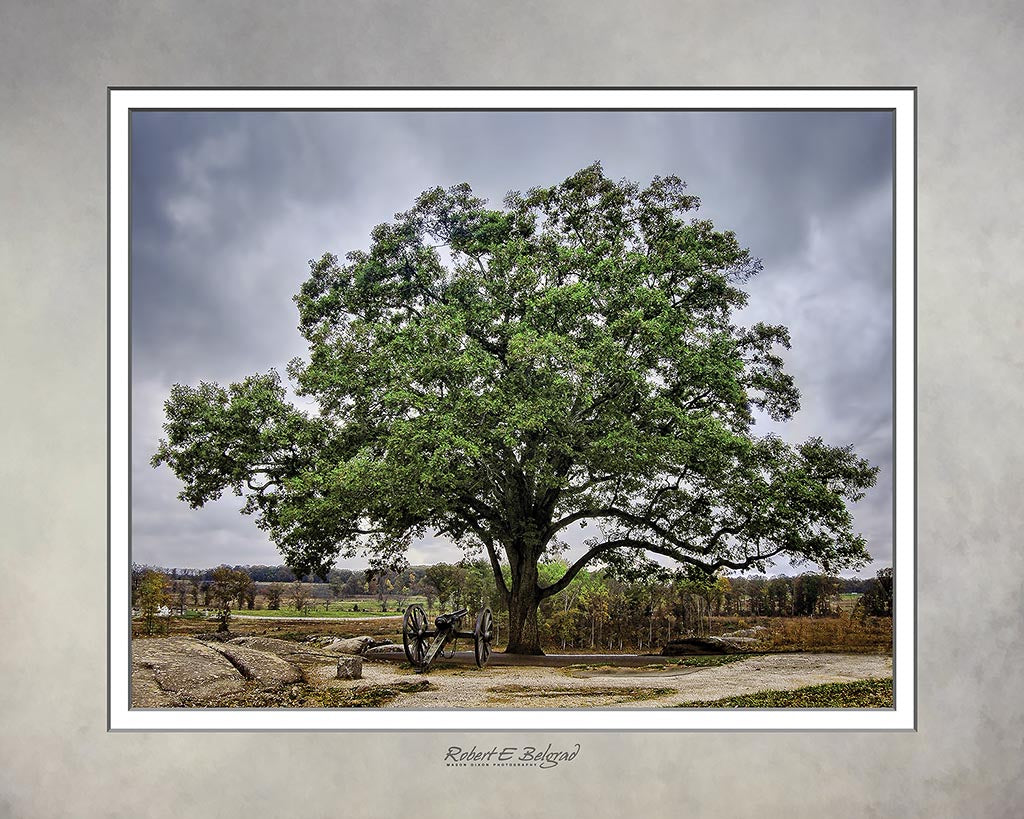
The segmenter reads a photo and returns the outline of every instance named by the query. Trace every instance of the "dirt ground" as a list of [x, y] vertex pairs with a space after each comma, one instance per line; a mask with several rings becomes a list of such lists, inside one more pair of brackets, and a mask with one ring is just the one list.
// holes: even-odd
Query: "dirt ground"
[[[780, 654], [748, 658], [722, 666], [701, 668], [682, 667], [654, 670], [619, 668], [601, 671], [581, 668], [505, 667], [438, 669], [419, 676], [431, 682], [431, 689], [401, 695], [386, 707], [397, 708], [647, 708], [669, 706], [697, 700], [710, 700], [767, 690], [790, 690], [810, 685], [889, 677], [893, 672], [890, 658], [875, 655], [825, 654]], [[381, 663], [366, 663], [363, 671], [364, 681], [383, 684], [409, 676]], [[333, 681], [350, 686], [352, 682]]]
[[215, 644], [184, 636], [133, 640], [133, 707], [177, 707], [186, 696], [188, 705], [232, 705], [223, 699], [255, 690], [288, 692], [298, 685], [329, 695], [357, 694], [365, 704], [367, 693], [386, 692], [378, 707], [414, 709], [455, 708], [654, 708], [772, 690], [790, 690], [811, 685], [891, 677], [891, 658], [875, 654], [831, 654], [787, 653], [754, 655], [707, 667], [688, 667], [650, 656], [640, 667], [615, 667], [566, 659], [567, 667], [490, 665], [484, 668], [440, 662], [426, 674], [417, 674], [405, 663], [362, 658], [362, 679], [337, 680], [338, 655], [308, 643], [262, 638], [254, 645]]

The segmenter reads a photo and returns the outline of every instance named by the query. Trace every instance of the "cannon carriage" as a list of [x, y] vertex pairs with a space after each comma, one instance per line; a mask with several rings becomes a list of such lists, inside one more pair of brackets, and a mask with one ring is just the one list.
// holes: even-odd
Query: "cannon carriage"
[[[469, 632], [459, 630], [468, 611], [464, 608], [436, 617], [432, 630], [426, 614], [421, 606], [414, 604], [408, 607], [403, 618], [403, 644], [406, 656], [412, 666], [421, 673], [425, 672], [437, 656], [450, 658], [454, 655], [457, 638], [473, 639], [476, 664], [482, 669], [490, 656], [493, 630], [493, 615], [488, 607], [482, 608], [477, 615], [474, 630]], [[448, 655], [443, 653], [449, 642], [453, 645]]]

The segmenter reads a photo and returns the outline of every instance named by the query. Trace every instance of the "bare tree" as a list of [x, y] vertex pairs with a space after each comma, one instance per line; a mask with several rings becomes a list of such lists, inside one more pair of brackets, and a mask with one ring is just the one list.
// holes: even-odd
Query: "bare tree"
[[293, 585], [293, 590], [292, 595], [294, 607], [297, 611], [304, 612], [306, 608], [308, 600], [308, 591], [300, 580], [296, 580]]
[[266, 588], [266, 595], [268, 603], [268, 609], [273, 610], [279, 610], [284, 588], [278, 583], [273, 583]]

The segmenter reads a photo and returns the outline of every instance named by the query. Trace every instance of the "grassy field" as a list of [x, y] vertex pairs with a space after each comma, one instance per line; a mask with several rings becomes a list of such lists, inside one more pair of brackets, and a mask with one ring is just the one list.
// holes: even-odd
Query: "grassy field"
[[845, 612], [836, 617], [713, 617], [711, 634], [717, 635], [754, 626], [762, 626], [768, 629], [769, 640], [764, 649], [772, 651], [800, 651], [846, 653], [866, 653], [889, 654], [892, 649], [892, 619], [880, 617], [861, 618]]
[[892, 649], [892, 618], [871, 617], [864, 620], [846, 615], [837, 617], [815, 618], [774, 618], [770, 627], [772, 644], [771, 649], [778, 651], [818, 651], [889, 654]]
[[[229, 630], [233, 636], [264, 636], [301, 641], [310, 636], [323, 636], [352, 637], [366, 635], [401, 642], [401, 620], [381, 617], [368, 620], [354, 619], [350, 616], [332, 618], [328, 621], [322, 620], [284, 620], [273, 617], [242, 619], [232, 616], [229, 621]], [[215, 632], [218, 626], [216, 620], [174, 617], [167, 623], [160, 623], [166, 630], [158, 629], [151, 637], [200, 635]], [[137, 619], [132, 622], [133, 637], [146, 637], [143, 621]]]
[[[426, 598], [422, 595], [409, 595], [400, 599], [392, 597], [385, 602], [386, 611], [381, 611], [381, 602], [373, 596], [357, 596], [340, 599], [328, 599], [323, 596], [325, 587], [321, 584], [303, 584], [308, 594], [305, 611], [307, 616], [330, 615], [338, 611], [353, 611], [358, 607], [358, 613], [375, 614], [390, 614], [403, 613], [408, 605], [417, 604], [426, 608]], [[268, 611], [268, 600], [262, 591], [256, 595], [256, 609], [252, 611], [247, 609], [237, 611], [241, 614], [260, 614]], [[287, 589], [280, 599], [281, 611], [288, 610], [294, 611], [294, 596]]]
[[[425, 597], [421, 595], [413, 595], [398, 601], [392, 599], [387, 602], [386, 609], [382, 611], [380, 601], [371, 597], [351, 598], [327, 601], [323, 599], [313, 598], [308, 600], [305, 608], [301, 611], [295, 608], [290, 597], [286, 595], [282, 598], [280, 609], [269, 609], [267, 599], [261, 594], [256, 596], [254, 609], [232, 607], [231, 616], [240, 615], [262, 617], [306, 617], [310, 618], [333, 617], [343, 618], [360, 617], [401, 616], [409, 605], [417, 604], [427, 609]], [[184, 618], [194, 618], [213, 617], [216, 613], [212, 607], [199, 606], [199, 608], [189, 607]], [[179, 619], [183, 615], [175, 614], [175, 619]], [[437, 611], [436, 606], [427, 612]]]
[[307, 610], [300, 611], [293, 608], [282, 608], [278, 610], [263, 609], [259, 610], [240, 610], [231, 612], [233, 617], [237, 615], [267, 618], [336, 618], [341, 619], [387, 617], [397, 617], [402, 615], [403, 611], [395, 611], [365, 610], [361, 607], [357, 610], [350, 608]]
[[[892, 624], [890, 618], [859, 618], [844, 614], [837, 617], [715, 617], [712, 621], [712, 635], [760, 625], [766, 627], [768, 639], [755, 647], [754, 651], [891, 654]], [[401, 642], [401, 611], [364, 610], [364, 601], [359, 601], [360, 611], [352, 611], [352, 601], [333, 603], [329, 611], [307, 609], [304, 617], [293, 608], [232, 611], [229, 627], [233, 634], [289, 637], [300, 640], [309, 635], [332, 635], [346, 637], [367, 635]], [[198, 612], [193, 617], [172, 617], [170, 623], [158, 623], [157, 637], [164, 634], [190, 634], [216, 631], [217, 623]], [[624, 645], [621, 651], [598, 645], [592, 650], [588, 644], [566, 648], [566, 652], [580, 654], [605, 653], [635, 653], [635, 647]], [[504, 650], [506, 629], [502, 628], [493, 646], [494, 651]], [[560, 644], [549, 643], [544, 646], [547, 653], [563, 653]], [[144, 636], [142, 620], [136, 620], [132, 625], [135, 636]], [[693, 662], [718, 663], [712, 659], [688, 658]], [[654, 646], [653, 653], [659, 653], [660, 647]], [[646, 645], [643, 653], [652, 652]], [[238, 614], [254, 617], [242, 619]]]

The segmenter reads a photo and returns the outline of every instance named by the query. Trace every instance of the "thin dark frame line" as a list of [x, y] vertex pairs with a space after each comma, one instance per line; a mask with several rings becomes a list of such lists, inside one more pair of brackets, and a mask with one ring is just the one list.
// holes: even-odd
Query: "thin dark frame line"
[[818, 113], [884, 113], [895, 112], [896, 108], [879, 106], [819, 108], [795, 107], [758, 108], [720, 108], [654, 107], [645, 106], [616, 108], [612, 109], [597, 107], [510, 107], [506, 106], [482, 107], [370, 107], [356, 106], [334, 107], [219, 107], [163, 107], [133, 106], [128, 109], [128, 113], [373, 113], [386, 114], [409, 113], [557, 113], [562, 114], [585, 113]]
[[[835, 733], [849, 734], [854, 733], [872, 734], [887, 733], [914, 733], [917, 729], [907, 728], [757, 728], [597, 728], [593, 729], [583, 728], [564, 729], [546, 728], [533, 731], [517, 728], [339, 728], [335, 727], [313, 728], [214, 728], [204, 727], [182, 728], [133, 728], [112, 729], [112, 733], [313, 733], [321, 734], [332, 733], [358, 734], [375, 733], [465, 734], [470, 733], [506, 734], [543, 733], [584, 733], [587, 737], [602, 734], [730, 733]], [[544, 713], [557, 713], [565, 709], [553, 709]], [[165, 713], [169, 709], [154, 709]], [[862, 709], [842, 709], [847, 712]], [[792, 713], [799, 709], [786, 709]], [[196, 711], [203, 711], [209, 709], [192, 709]], [[292, 711], [301, 709], [286, 709]]]
[[[107, 620], [106, 637], [106, 730], [111, 732], [111, 693], [112, 673], [111, 669], [112, 655], [111, 637], [112, 617], [112, 524], [111, 504], [112, 500], [111, 483], [112, 476], [111, 449], [112, 436], [111, 403], [112, 374], [111, 369], [111, 318], [112, 314], [111, 293], [111, 171], [112, 166], [111, 157], [112, 128], [111, 109], [111, 93], [108, 88], [106, 99], [107, 135], [106, 155], [107, 175], [106, 209], [107, 225], [106, 247], [107, 259], [106, 296], [106, 397], [107, 404], [106, 421], [106, 468], [107, 476], [106, 535], [107, 568], [106, 579]], [[129, 530], [129, 557], [130, 555], [130, 528]]]
[[[106, 427], [108, 427], [108, 576], [105, 585], [108, 586], [108, 730], [111, 730], [111, 702], [110, 702], [111, 664], [111, 611], [112, 525], [111, 517], [111, 469], [112, 469], [110, 443], [113, 430], [111, 428], [111, 139], [113, 125], [111, 117], [112, 92], [129, 90], [252, 90], [252, 91], [301, 90], [624, 90], [624, 91], [642, 91], [643, 90], [752, 90], [752, 91], [786, 90], [786, 91], [822, 90], [822, 91], [842, 91], [865, 90], [911, 91], [913, 100], [913, 401], [914, 443], [913, 484], [914, 522], [913, 546], [914, 562], [914, 628], [913, 654], [914, 654], [914, 716], [912, 729], [752, 729], [752, 728], [721, 728], [721, 729], [667, 728], [667, 729], [615, 729], [629, 732], [670, 731], [865, 731], [877, 734], [879, 731], [915, 731], [918, 725], [918, 675], [916, 675], [916, 656], [918, 656], [918, 631], [916, 631], [916, 594], [918, 594], [918, 572], [916, 572], [916, 554], [918, 554], [916, 492], [918, 492], [918, 441], [916, 441], [916, 350], [918, 350], [918, 337], [916, 337], [916, 292], [918, 292], [918, 265], [916, 265], [916, 242], [918, 242], [918, 207], [916, 200], [916, 182], [918, 182], [918, 87], [842, 87], [842, 86], [803, 86], [803, 87], [753, 86], [753, 87], [360, 87], [360, 88], [259, 87], [224, 88], [224, 87], [108, 87], [108, 368], [105, 369], [108, 383], [108, 414], [106, 414]], [[132, 360], [131, 360], [131, 183], [132, 114], [148, 112], [192, 113], [238, 112], [239, 113], [266, 111], [266, 112], [373, 112], [373, 113], [436, 112], [480, 112], [481, 113], [509, 112], [560, 112], [642, 113], [642, 112], [672, 113], [672, 112], [777, 112], [778, 113], [819, 112], [887, 112], [893, 115], [893, 575], [896, 576], [895, 519], [896, 519], [896, 481], [895, 481], [896, 448], [896, 244], [897, 244], [896, 199], [896, 122], [899, 110], [882, 106], [847, 107], [594, 107], [594, 109], [557, 109], [557, 107], [523, 107], [523, 109], [503, 109], [503, 107], [454, 107], [454, 109], [300, 109], [300, 107], [275, 107], [275, 109], [244, 109], [244, 107], [226, 107], [226, 109], [195, 109], [195, 107], [172, 107], [172, 109], [150, 109], [150, 107], [128, 107], [128, 581], [131, 583], [131, 553], [132, 553], [131, 521], [132, 522], [132, 481], [131, 482], [132, 448], [131, 449], [132, 393], [131, 394]], [[424, 730], [424, 729], [161, 729], [161, 730], [178, 731], [209, 730], [251, 731], [251, 730], [281, 731], [327, 730], [327, 731], [395, 731]], [[895, 614], [895, 583], [893, 596], [893, 710], [896, 710], [895, 683], [896, 683], [896, 614]], [[800, 709], [750, 708], [750, 712], [786, 710], [787, 713], [816, 712], [835, 713], [836, 708], [800, 708]], [[151, 710], [146, 708], [131, 708], [131, 663], [129, 662], [129, 680], [128, 680], [129, 710]], [[546, 731], [569, 732], [574, 730], [601, 731], [602, 729], [545, 729]], [[595, 708], [567, 709], [563, 707], [553, 711], [580, 710], [594, 714]], [[516, 729], [452, 729], [453, 731], [516, 730]], [[128, 645], [131, 645], [131, 615], [128, 616]], [[317, 712], [333, 712], [333, 708], [314, 708]], [[190, 714], [194, 709], [153, 709], [165, 712], [165, 710], [182, 710]], [[455, 708], [454, 710], [481, 710], [476, 708]], [[643, 708], [644, 712], [653, 712], [658, 708]], [[857, 708], [843, 708], [843, 713]], [[225, 709], [232, 713], [242, 709]], [[116, 729], [119, 730], [147, 730], [147, 729]], [[871, 713], [881, 709], [867, 709]]]
[[[918, 731], [919, 699], [920, 691], [918, 641], [919, 628], [918, 617], [918, 586], [920, 570], [918, 562], [918, 374], [918, 148], [918, 90], [915, 85], [912, 94], [912, 146], [913, 150], [912, 167], [913, 179], [911, 193], [913, 200], [913, 243], [912, 247], [913, 261], [913, 292], [912, 296], [913, 334], [913, 398], [912, 411], [913, 435], [913, 496], [911, 500], [913, 511], [913, 553], [914, 557], [913, 588], [914, 631], [913, 646], [914, 699], [913, 730]], [[895, 536], [893, 550], [895, 562]], [[894, 590], [896, 573], [894, 568]]]
[[667, 86], [663, 85], [645, 86], [501, 86], [486, 85], [478, 86], [386, 86], [108, 86], [108, 91], [253, 91], [259, 92], [296, 91], [316, 92], [321, 91], [436, 91], [440, 92], [457, 91], [570, 91], [577, 92], [600, 91], [904, 91], [917, 91], [917, 86], [755, 86]]
[[894, 708], [898, 706], [898, 700], [896, 683], [897, 675], [897, 663], [896, 640], [897, 626], [895, 586], [897, 555], [896, 542], [897, 516], [896, 492], [898, 468], [898, 457], [896, 437], [897, 419], [897, 349], [899, 344], [896, 331], [897, 319], [897, 268], [898, 252], [897, 207], [899, 182], [897, 171], [897, 123], [898, 115], [894, 111], [891, 126], [892, 168], [892, 246], [891, 250], [892, 282], [892, 314], [891, 383], [893, 412], [891, 441], [892, 449], [892, 531], [892, 572], [893, 580], [891, 598], [892, 633], [891, 640], [893, 691], [893, 702]]
[[[129, 387], [128, 418], [129, 442], [131, 438], [132, 417], [131, 413], [132, 403], [131, 388], [132, 370], [131, 347], [131, 262], [132, 232], [131, 228], [132, 214], [131, 202], [132, 198], [131, 168], [133, 113], [138, 112], [150, 112], [162, 110], [179, 113], [206, 111], [256, 111], [289, 112], [293, 110], [324, 111], [359, 111], [380, 112], [384, 113], [398, 111], [476, 111], [490, 113], [500, 111], [547, 111], [563, 113], [571, 113], [577, 111], [600, 111], [609, 113], [641, 111], [716, 112], [720, 111], [759, 112], [763, 111], [796, 112], [844, 111], [855, 112], [888, 112], [893, 114], [892, 130], [893, 162], [893, 252], [892, 256], [893, 268], [893, 402], [894, 408], [893, 431], [893, 449], [894, 477], [896, 471], [895, 466], [896, 462], [895, 433], [896, 380], [895, 369], [896, 337], [895, 333], [896, 315], [896, 204], [897, 197], [896, 192], [897, 184], [896, 171], [896, 122], [897, 108], [854, 108], [842, 107], [840, 108], [794, 108], [790, 109], [774, 108], [753, 109], [735, 108], [724, 109], [718, 108], [699, 109], [679, 108], [665, 108], [637, 109], [622, 108], [606, 109], [539, 109], [535, 108], [513, 109], [483, 109], [479, 108], [437, 109], [323, 109], [283, 109], [279, 108], [263, 109], [237, 109], [233, 108], [221, 109], [165, 109], [131, 108], [127, 109], [128, 117], [128, 143], [127, 147], [128, 161], [128, 261], [128, 305], [129, 309], [128, 324], [128, 377]], [[131, 533], [132, 507], [131, 503], [132, 491], [131, 471], [132, 465], [132, 451], [129, 443], [128, 463], [128, 521], [129, 529], [128, 546], [129, 556], [128, 577], [129, 585], [131, 580], [131, 564], [132, 542]], [[885, 710], [895, 710], [896, 706], [895, 683], [896, 665], [895, 634], [896, 619], [895, 610], [895, 595], [894, 593], [892, 650], [893, 658], [893, 672], [894, 704], [893, 709], [881, 709]], [[895, 533], [896, 506], [895, 499], [895, 479], [893, 485], [893, 529]], [[130, 703], [132, 682], [129, 668], [128, 694]], [[896, 551], [894, 542], [893, 549], [893, 573], [895, 577]], [[129, 612], [128, 623], [129, 646], [131, 642], [131, 618]], [[830, 712], [835, 709], [797, 709], [801, 711], [820, 711]], [[575, 710], [585, 711], [589, 713], [599, 709], [557, 709], [558, 711]], [[465, 711], [476, 711], [489, 709], [455, 709], [444, 709], [444, 710]], [[159, 709], [161, 710], [184, 711], [188, 712], [193, 709]], [[108, 346], [109, 344], [109, 312], [110, 306], [108, 297]], [[780, 709], [748, 709], [752, 711], [771, 711]], [[916, 139], [915, 141], [915, 182], [916, 180]], [[307, 709], [319, 711], [331, 711], [335, 709]], [[108, 609], [109, 607], [109, 571], [108, 573]], [[130, 710], [159, 710], [157, 709], [133, 709], [129, 706]], [[659, 709], [637, 709], [654, 712]], [[109, 531], [108, 533], [108, 563], [109, 561]], [[664, 729], [669, 730], [684, 731], [689, 729]], [[108, 167], [110, 147], [108, 138]], [[232, 709], [246, 711], [260, 709]], [[109, 208], [109, 181], [108, 183], [108, 210]], [[915, 90], [915, 114], [916, 112], [916, 88]], [[915, 655], [916, 653], [916, 629], [915, 631]], [[110, 240], [109, 229], [108, 231], [108, 247]], [[749, 729], [753, 730], [774, 730], [772, 729]], [[915, 271], [915, 292], [916, 290], [916, 269]], [[108, 363], [108, 384], [110, 376]], [[108, 270], [108, 290], [109, 288], [109, 268]], [[841, 709], [845, 710], [862, 710], [860, 709]], [[916, 313], [915, 315], [915, 331], [916, 329]], [[915, 731], [916, 729], [916, 713], [915, 715]], [[108, 412], [108, 427], [109, 425], [109, 410]], [[109, 513], [108, 515], [108, 530], [109, 528]], [[108, 663], [108, 678], [109, 676], [109, 661]], [[571, 730], [569, 729], [554, 729], [558, 730]], [[879, 709], [867, 709], [873, 711]]]
[[[128, 402], [127, 433], [128, 442], [127, 453], [128, 536], [127, 541], [128, 553], [127, 578], [129, 593], [131, 589], [133, 558], [133, 484], [132, 417], [133, 405], [132, 382], [133, 375], [132, 364], [132, 266], [133, 250], [132, 209], [133, 187], [132, 178], [133, 118], [130, 110], [127, 114], [128, 121], [126, 150], [127, 154], [127, 245], [127, 333], [128, 337], [127, 352], [127, 374], [128, 378], [127, 393]], [[128, 647], [130, 652], [132, 643], [132, 628], [131, 599], [129, 599], [127, 618]], [[129, 661], [127, 693], [130, 711], [133, 685], [131, 663]]]

